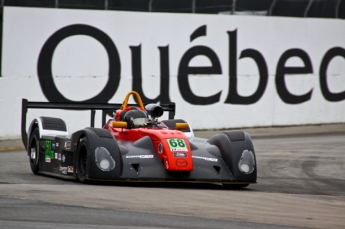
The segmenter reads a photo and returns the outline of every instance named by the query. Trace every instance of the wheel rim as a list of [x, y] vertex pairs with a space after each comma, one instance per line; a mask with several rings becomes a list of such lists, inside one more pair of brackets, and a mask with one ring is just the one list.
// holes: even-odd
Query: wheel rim
[[31, 144], [30, 153], [30, 161], [31, 165], [35, 165], [35, 163], [37, 159], [37, 154], [36, 145], [36, 141], [34, 138]]

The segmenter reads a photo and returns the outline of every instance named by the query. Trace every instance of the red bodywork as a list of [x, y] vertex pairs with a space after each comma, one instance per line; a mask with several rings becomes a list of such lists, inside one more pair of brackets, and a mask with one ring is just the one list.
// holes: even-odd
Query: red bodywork
[[157, 128], [144, 128], [129, 129], [123, 128], [113, 128], [112, 121], [110, 119], [104, 128], [110, 131], [114, 136], [116, 140], [123, 141], [134, 142], [146, 136], [150, 137], [154, 146], [157, 155], [162, 161], [166, 170], [171, 171], [193, 171], [193, 164], [192, 155], [189, 143], [187, 138], [181, 131]]
[[119, 122], [121, 119], [121, 113], [132, 109], [132, 107], [127, 107], [128, 101], [131, 94], [136, 97], [138, 104], [137, 108], [144, 111], [145, 109], [140, 96], [137, 92], [131, 90], [126, 96], [122, 105], [120, 109], [116, 111], [115, 116], [115, 120], [109, 120], [107, 124], [103, 128], [109, 130], [118, 141], [123, 141], [132, 143], [146, 136], [150, 137], [153, 144], [155, 152], [160, 159], [161, 159], [165, 169], [169, 171], [193, 171], [193, 162], [192, 155], [190, 147], [188, 140], [184, 134], [180, 131], [176, 130], [171, 130], [167, 128], [148, 127], [134, 128], [130, 129], [124, 128], [114, 128], [113, 122]]

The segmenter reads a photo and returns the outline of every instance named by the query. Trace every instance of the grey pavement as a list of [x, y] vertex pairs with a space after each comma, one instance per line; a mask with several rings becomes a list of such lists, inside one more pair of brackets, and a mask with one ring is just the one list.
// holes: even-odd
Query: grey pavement
[[[336, 124], [332, 124], [312, 125], [294, 126], [274, 127], [269, 127], [247, 128], [238, 128], [248, 133], [252, 138], [261, 137], [267, 137], [297, 135], [321, 134], [336, 133], [345, 133], [345, 123], [340, 123]], [[24, 149], [24, 147], [21, 139], [0, 139], [0, 151], [16, 150], [20, 150]], [[214, 135], [227, 130], [199, 130], [194, 131], [195, 136], [204, 138], [208, 138]], [[233, 129], [228, 129], [229, 130]]]
[[[337, 133], [345, 133], [345, 123], [339, 123], [335, 124], [328, 124], [312, 125], [290, 126], [265, 127], [249, 128], [240, 128], [237, 130], [242, 130], [248, 133], [252, 138], [261, 137], [289, 136], [298, 135], [322, 134]], [[208, 138], [218, 133], [227, 130], [204, 130], [194, 131], [195, 136], [199, 137]]]

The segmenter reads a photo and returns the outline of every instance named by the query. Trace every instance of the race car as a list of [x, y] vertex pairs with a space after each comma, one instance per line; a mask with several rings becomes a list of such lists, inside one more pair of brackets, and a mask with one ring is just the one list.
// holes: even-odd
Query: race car
[[[31, 169], [34, 174], [43, 174], [62, 178], [78, 180], [84, 184], [94, 180], [105, 181], [170, 182], [185, 182], [218, 183], [228, 186], [244, 187], [257, 182], [257, 169], [256, 158], [253, 143], [248, 133], [236, 130], [230, 131], [224, 131], [208, 139], [195, 137], [192, 129], [188, 122], [181, 119], [174, 119], [175, 111], [175, 104], [143, 104], [140, 95], [134, 91], [130, 91], [126, 96], [122, 104], [57, 103], [41, 102], [30, 102], [23, 98], [22, 105], [22, 139], [27, 151]], [[29, 108], [91, 110], [91, 122], [90, 126], [70, 134], [69, 129], [64, 120], [54, 117], [40, 117], [33, 119], [26, 133], [26, 114]], [[103, 128], [94, 128], [94, 122], [95, 110], [103, 110]], [[105, 123], [105, 113], [110, 110], [115, 111], [114, 116]], [[158, 121], [165, 111], [169, 111], [169, 120]], [[127, 104], [131, 95], [136, 99], [137, 104]]]

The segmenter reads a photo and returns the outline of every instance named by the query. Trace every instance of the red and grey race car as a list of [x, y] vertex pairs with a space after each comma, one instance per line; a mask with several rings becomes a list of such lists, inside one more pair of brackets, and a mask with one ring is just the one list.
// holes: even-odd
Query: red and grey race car
[[[159, 181], [221, 183], [225, 185], [244, 187], [257, 182], [257, 170], [255, 153], [251, 138], [245, 131], [224, 131], [208, 139], [195, 137], [192, 129], [188, 123], [181, 119], [173, 119], [175, 114], [175, 104], [148, 104], [144, 106], [138, 92], [130, 91], [122, 104], [59, 103], [39, 102], [30, 102], [23, 98], [22, 107], [22, 140], [26, 147], [31, 169], [34, 174], [38, 173], [70, 179], [78, 179], [82, 184], [93, 180], [110, 181]], [[36, 118], [32, 121], [27, 133], [26, 130], [26, 114], [29, 108], [56, 109], [91, 110], [91, 126], [70, 134], [66, 124], [61, 118], [43, 117]], [[94, 128], [94, 122], [95, 110], [103, 110], [103, 128]], [[105, 115], [108, 110], [116, 111], [114, 117], [105, 123]], [[162, 116], [164, 111], [169, 111], [169, 120], [159, 121], [158, 118]], [[128, 104], [128, 100], [131, 95], [135, 96], [137, 104]]]

